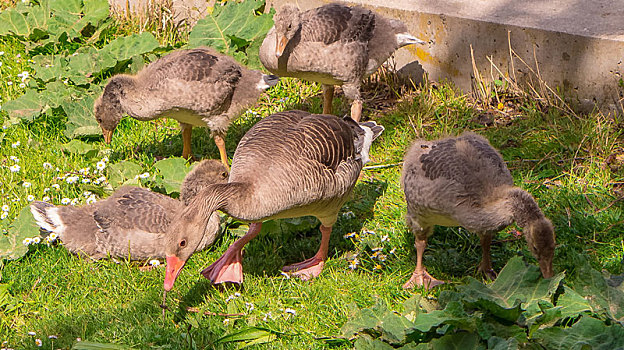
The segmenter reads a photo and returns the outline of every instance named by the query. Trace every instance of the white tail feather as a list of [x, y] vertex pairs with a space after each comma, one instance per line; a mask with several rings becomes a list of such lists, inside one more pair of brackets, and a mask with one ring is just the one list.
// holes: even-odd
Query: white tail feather
[[61, 236], [64, 231], [65, 231], [66, 227], [60, 216], [57, 208], [52, 206], [46, 207], [31, 205], [30, 208], [32, 214], [38, 226], [47, 231], [56, 233], [57, 235]]

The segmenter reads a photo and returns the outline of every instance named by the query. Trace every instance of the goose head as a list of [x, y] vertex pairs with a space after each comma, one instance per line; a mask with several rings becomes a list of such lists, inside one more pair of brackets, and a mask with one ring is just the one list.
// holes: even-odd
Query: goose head
[[552, 265], [555, 247], [555, 237], [554, 228], [551, 222], [546, 217], [542, 217], [538, 219], [530, 221], [526, 227], [524, 235], [531, 253], [535, 256], [538, 261], [540, 269], [544, 278], [549, 278], [554, 275]]
[[228, 169], [225, 166], [221, 161], [214, 159], [208, 159], [200, 162], [186, 175], [181, 186], [180, 195], [180, 199], [186, 207], [204, 188], [216, 183], [226, 183], [229, 175]]
[[295, 35], [301, 27], [301, 12], [296, 6], [288, 4], [282, 7], [278, 13], [274, 17], [276, 37], [276, 49], [275, 53], [276, 57], [280, 57], [283, 53], [288, 43]]
[[118, 75], [112, 78], [106, 86], [101, 96], [94, 102], [94, 112], [96, 120], [101, 128], [106, 143], [109, 144], [111, 142], [113, 132], [122, 118], [124, 113], [122, 105], [122, 99], [125, 97], [127, 85], [130, 83], [132, 78], [127, 76]]

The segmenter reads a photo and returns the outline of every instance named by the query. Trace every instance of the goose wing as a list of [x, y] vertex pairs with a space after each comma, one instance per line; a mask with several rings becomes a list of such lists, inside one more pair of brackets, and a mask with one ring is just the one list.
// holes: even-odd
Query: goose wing
[[126, 187], [120, 190], [100, 205], [92, 216], [100, 229], [96, 236], [97, 244], [105, 251], [114, 256], [125, 257], [129, 256], [133, 259], [146, 259], [150, 257], [163, 257], [164, 255], [161, 239], [171, 221], [172, 217], [181, 205], [178, 201], [169, 197], [155, 193], [143, 188]]
[[350, 7], [339, 4], [331, 4], [307, 11], [303, 15], [301, 33], [301, 41], [322, 42], [327, 45], [339, 41], [343, 41], [347, 42], [354, 41], [367, 42], [372, 38], [375, 25], [375, 15], [371, 11], [358, 7]]

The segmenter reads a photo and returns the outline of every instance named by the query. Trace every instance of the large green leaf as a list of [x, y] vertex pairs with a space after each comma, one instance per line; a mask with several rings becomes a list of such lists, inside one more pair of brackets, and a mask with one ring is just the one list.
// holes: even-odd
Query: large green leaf
[[129, 350], [133, 348], [125, 346], [115, 344], [105, 343], [100, 343], [85, 341], [79, 341], [74, 344], [71, 349], [74, 350]]
[[59, 80], [67, 76], [67, 67], [68, 61], [65, 57], [58, 55], [36, 55], [33, 59], [31, 66], [35, 72], [34, 76], [38, 79], [40, 79], [44, 82], [48, 82], [56, 79]]
[[591, 268], [589, 263], [585, 262], [578, 270], [579, 272], [577, 278], [572, 285], [575, 291], [588, 300], [594, 312], [603, 312], [620, 322], [624, 322], [624, 293], [618, 289], [609, 285], [601, 273]]
[[159, 43], [155, 37], [149, 32], [143, 32], [139, 34], [135, 34], [125, 37], [119, 37], [101, 49], [99, 53], [103, 57], [113, 57], [118, 61], [123, 61], [128, 60], [134, 56], [148, 53], [159, 47]]
[[93, 108], [94, 102], [96, 97], [93, 95], [87, 95], [83, 98], [75, 100], [67, 100], [61, 104], [68, 118], [68, 122], [66, 126], [65, 135], [70, 138], [81, 136], [98, 135], [101, 131], [101, 130], [95, 119]]
[[109, 4], [107, 0], [83, 0], [84, 6], [83, 10], [85, 21], [87, 21], [96, 27], [109, 16]]
[[282, 333], [269, 329], [265, 328], [257, 327], [246, 327], [236, 332], [228, 334], [224, 336], [217, 340], [217, 344], [234, 342], [235, 343], [240, 343], [239, 348], [242, 348], [254, 345], [267, 343], [275, 340], [278, 335], [282, 335]]
[[39, 115], [45, 107], [45, 103], [41, 99], [39, 95], [34, 90], [27, 90], [25, 94], [13, 100], [7, 102], [1, 107], [8, 112], [11, 117], [20, 119], [31, 120]]
[[588, 300], [578, 293], [566, 285], [564, 285], [564, 293], [560, 295], [557, 301], [557, 306], [561, 313], [561, 318], [571, 317], [575, 317], [582, 313], [586, 311], [591, 311], [592, 309]]
[[619, 324], [615, 324], [608, 326], [602, 321], [588, 316], [583, 316], [578, 322], [571, 327], [567, 328], [561, 328], [555, 327], [538, 330], [533, 334], [534, 339], [539, 339], [541, 345], [548, 349], [554, 350], [593, 349], [602, 349], [606, 350], [617, 349], [621, 349], [624, 343], [624, 327]]
[[28, 247], [23, 244], [23, 240], [27, 238], [37, 237], [40, 235], [40, 231], [30, 211], [30, 208], [27, 204], [20, 212], [17, 217], [10, 226], [6, 235], [0, 234], [0, 261], [4, 259], [13, 260], [22, 257], [28, 251]]
[[272, 14], [266, 14], [256, 15], [256, 11], [264, 5], [264, 1], [260, 0], [249, 0], [242, 2], [227, 2], [224, 6], [216, 7], [213, 13], [198, 21], [189, 35], [189, 47], [210, 46], [222, 52], [232, 54], [237, 47], [233, 40], [241, 39], [247, 42], [251, 42], [255, 40], [262, 40], [273, 24], [272, 18]]
[[181, 185], [185, 177], [190, 170], [190, 169], [187, 165], [187, 160], [182, 158], [174, 157], [161, 160], [155, 163], [154, 166], [162, 177], [162, 184], [167, 194], [178, 192], [180, 192]]
[[117, 188], [123, 185], [129, 180], [131, 180], [141, 173], [142, 169], [141, 165], [140, 165], [133, 161], [125, 160], [118, 163], [113, 164], [108, 167], [108, 179], [110, 184], [115, 188]]
[[513, 257], [507, 264], [493, 283], [487, 286], [473, 278], [469, 278], [469, 284], [465, 286], [459, 286], [458, 289], [464, 294], [466, 302], [474, 307], [485, 309], [496, 316], [511, 321], [516, 321], [522, 311], [525, 318], [530, 318], [541, 312], [538, 302], [543, 301], [552, 302], [552, 296], [558, 287], [565, 274], [559, 274], [550, 279], [542, 279], [539, 268], [533, 265], [526, 265], [520, 257]]
[[0, 35], [6, 35], [13, 34], [21, 36], [28, 36], [31, 31], [30, 25], [28, 23], [27, 16], [13, 8], [4, 10], [0, 14]]
[[89, 157], [93, 157], [98, 154], [98, 150], [91, 145], [85, 142], [75, 139], [61, 146], [61, 149], [66, 152], [84, 156]]

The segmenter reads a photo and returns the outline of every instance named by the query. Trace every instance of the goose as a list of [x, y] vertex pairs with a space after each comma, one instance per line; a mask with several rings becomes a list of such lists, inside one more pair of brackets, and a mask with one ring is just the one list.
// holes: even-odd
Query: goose
[[244, 109], [254, 104], [264, 90], [278, 83], [279, 77], [272, 75], [266, 75], [258, 71], [246, 69], [231, 58], [207, 48], [175, 51], [151, 63], [134, 76], [123, 74], [113, 76], [104, 89], [102, 94], [94, 103], [95, 118], [102, 130], [106, 144], [112, 141], [112, 134], [122, 117], [126, 114], [140, 121], [152, 120], [166, 116], [177, 120], [181, 124], [183, 143], [182, 157], [187, 158], [191, 157], [191, 134], [193, 126], [208, 127], [220, 153], [221, 161], [228, 167], [228, 162], [224, 139], [229, 125], [240, 113]]
[[[122, 187], [107, 199], [83, 207], [63, 206], [58, 207], [46, 202], [38, 201], [31, 203], [30, 208], [36, 222], [42, 230], [56, 234], [62, 241], [64, 246], [72, 253], [83, 254], [93, 259], [100, 259], [108, 257], [127, 258], [134, 260], [146, 260], [152, 258], [164, 258], [164, 241], [168, 226], [174, 218], [176, 213], [203, 188], [214, 183], [225, 183], [227, 179], [227, 168], [218, 160], [204, 160], [197, 165], [186, 177], [181, 186], [180, 200], [150, 191], [149, 189], [129, 186]], [[204, 234], [202, 241], [198, 244], [197, 249], [204, 249], [214, 242], [219, 232], [220, 217], [216, 214], [210, 216], [202, 230]]]
[[165, 291], [169, 291], [183, 267], [203, 238], [200, 228], [205, 226], [209, 216], [216, 210], [220, 210], [239, 220], [250, 222], [249, 232], [233, 243], [220, 258], [201, 272], [214, 284], [229, 283], [242, 284], [242, 248], [259, 233], [264, 220], [298, 217], [309, 215], [317, 217], [320, 221], [321, 243], [317, 253], [313, 257], [302, 262], [287, 266], [282, 269], [304, 280], [319, 276], [327, 257], [330, 234], [339, 211], [354, 187], [363, 165], [369, 161], [369, 151], [371, 144], [384, 129], [374, 122], [358, 123], [347, 117], [341, 119], [332, 115], [323, 115], [294, 110], [277, 113], [260, 120], [242, 138], [235, 152], [228, 183], [213, 185], [201, 191], [171, 224], [167, 237], [166, 250], [167, 265], [164, 286]]
[[489, 143], [486, 139], [476, 134], [468, 132], [456, 137], [450, 137], [432, 141], [418, 140], [414, 142], [405, 155], [403, 171], [401, 180], [407, 204], [406, 220], [414, 235], [417, 254], [417, 264], [412, 276], [403, 287], [407, 289], [416, 286], [421, 286], [427, 289], [443, 283], [429, 275], [422, 263], [423, 254], [426, 247], [427, 238], [432, 235], [434, 226], [461, 226], [479, 236], [482, 249], [482, 259], [478, 268], [488, 279], [494, 279], [496, 275], [492, 268], [490, 256], [490, 246], [493, 235], [515, 221], [517, 225], [525, 229], [524, 235], [531, 253], [537, 258], [543, 278], [550, 278], [553, 274], [552, 262], [555, 246], [555, 235], [552, 223], [546, 218], [531, 194], [513, 185], [513, 179], [501, 155]]
[[399, 48], [411, 44], [425, 44], [425, 42], [408, 33], [406, 25], [399, 20], [389, 19], [361, 7], [351, 7], [336, 3], [331, 3], [326, 5], [303, 12], [291, 4], [286, 4], [274, 16], [274, 25], [267, 34], [261, 45], [259, 53], [260, 61], [272, 73], [282, 77], [294, 77], [321, 83], [323, 87], [323, 114], [331, 114], [334, 85], [341, 85], [345, 95], [351, 102], [351, 117], [358, 122], [361, 118], [362, 104], [360, 89], [362, 79], [370, 75]]

